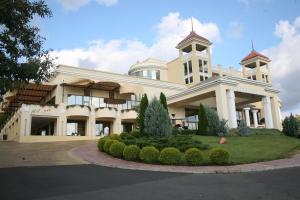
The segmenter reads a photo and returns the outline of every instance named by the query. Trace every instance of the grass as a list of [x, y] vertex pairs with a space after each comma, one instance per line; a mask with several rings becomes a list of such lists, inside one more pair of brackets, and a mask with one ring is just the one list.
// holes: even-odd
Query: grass
[[[243, 137], [240, 136], [236, 137], [235, 136], [227, 137], [227, 144], [221, 145], [219, 143], [220, 137], [210, 136], [200, 136], [194, 135], [194, 139], [198, 140], [204, 143], [204, 144], [208, 144], [212, 147], [218, 147], [222, 148], [226, 150], [230, 153], [230, 164], [254, 163], [253, 162], [267, 161], [287, 157], [292, 151], [296, 149], [300, 149], [300, 139], [285, 136], [281, 134], [276, 134], [272, 135], [254, 135]], [[204, 164], [210, 164], [208, 157], [209, 154], [209, 150], [203, 151], [204, 155]]]

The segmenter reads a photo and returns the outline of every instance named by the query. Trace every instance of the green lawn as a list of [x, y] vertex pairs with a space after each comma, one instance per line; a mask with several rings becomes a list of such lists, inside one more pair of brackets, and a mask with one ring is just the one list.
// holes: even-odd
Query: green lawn
[[[289, 137], [282, 135], [253, 135], [245, 137], [236, 137], [232, 136], [227, 138], [227, 144], [222, 145], [218, 144], [220, 138], [212, 136], [198, 136], [194, 135], [193, 138], [201, 141], [206, 144], [208, 144], [212, 147], [220, 147], [227, 150], [230, 154], [230, 163], [232, 164], [251, 163], [255, 162], [272, 160], [281, 158], [286, 157], [292, 152], [296, 149], [300, 149], [300, 139]], [[209, 155], [209, 150], [204, 152], [205, 163], [209, 165], [208, 153]]]

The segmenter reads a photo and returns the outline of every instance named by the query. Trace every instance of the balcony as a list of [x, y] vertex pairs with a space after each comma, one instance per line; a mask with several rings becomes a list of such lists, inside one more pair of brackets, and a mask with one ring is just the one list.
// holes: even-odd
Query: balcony
[[116, 118], [117, 116], [117, 110], [116, 108], [108, 107], [99, 107], [101, 108], [96, 108], [95, 111], [95, 117], [96, 119], [105, 118]]
[[89, 106], [83, 105], [68, 105], [66, 110], [67, 111], [66, 114], [68, 116], [84, 116], [88, 117], [90, 113], [91, 108]]
[[137, 118], [137, 114], [138, 115], [136, 110], [130, 109], [132, 110], [122, 110], [122, 112], [121, 116], [122, 120], [135, 120]]

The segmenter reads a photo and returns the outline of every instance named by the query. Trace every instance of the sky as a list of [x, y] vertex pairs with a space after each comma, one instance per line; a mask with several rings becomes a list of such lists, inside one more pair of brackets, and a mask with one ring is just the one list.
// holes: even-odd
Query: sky
[[213, 42], [212, 49], [212, 62], [213, 66], [220, 64], [225, 67], [240, 68], [239, 62], [250, 53], [252, 40], [255, 49], [269, 57], [272, 61], [270, 65], [272, 74], [273, 86], [281, 91], [280, 96], [283, 102], [282, 112], [286, 115], [291, 112], [300, 114], [300, 84], [297, 84], [300, 73], [300, 0], [228, 0], [224, 1], [218, 0], [213, 1], [191, 0], [153, 0], [149, 1], [135, 0], [47, 0], [46, 2], [53, 13], [53, 17], [45, 19], [34, 19], [34, 23], [40, 27], [41, 33], [46, 39], [44, 47], [53, 49], [52, 56], [59, 58], [55, 61], [60, 64], [93, 68], [101, 70], [122, 73], [126, 73], [132, 64], [150, 57], [170, 61], [178, 56], [178, 51], [175, 47], [191, 30], [191, 19], [193, 19], [194, 29], [198, 34], [204, 36]]

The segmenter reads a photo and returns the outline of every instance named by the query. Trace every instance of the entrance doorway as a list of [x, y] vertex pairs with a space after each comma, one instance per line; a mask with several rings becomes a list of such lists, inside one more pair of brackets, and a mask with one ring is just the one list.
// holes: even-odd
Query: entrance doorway
[[95, 124], [96, 128], [95, 126], [96, 134], [96, 136], [100, 136], [104, 135], [104, 128], [107, 127], [109, 128], [109, 136], [111, 133], [111, 122], [103, 121], [96, 121], [96, 126]]

